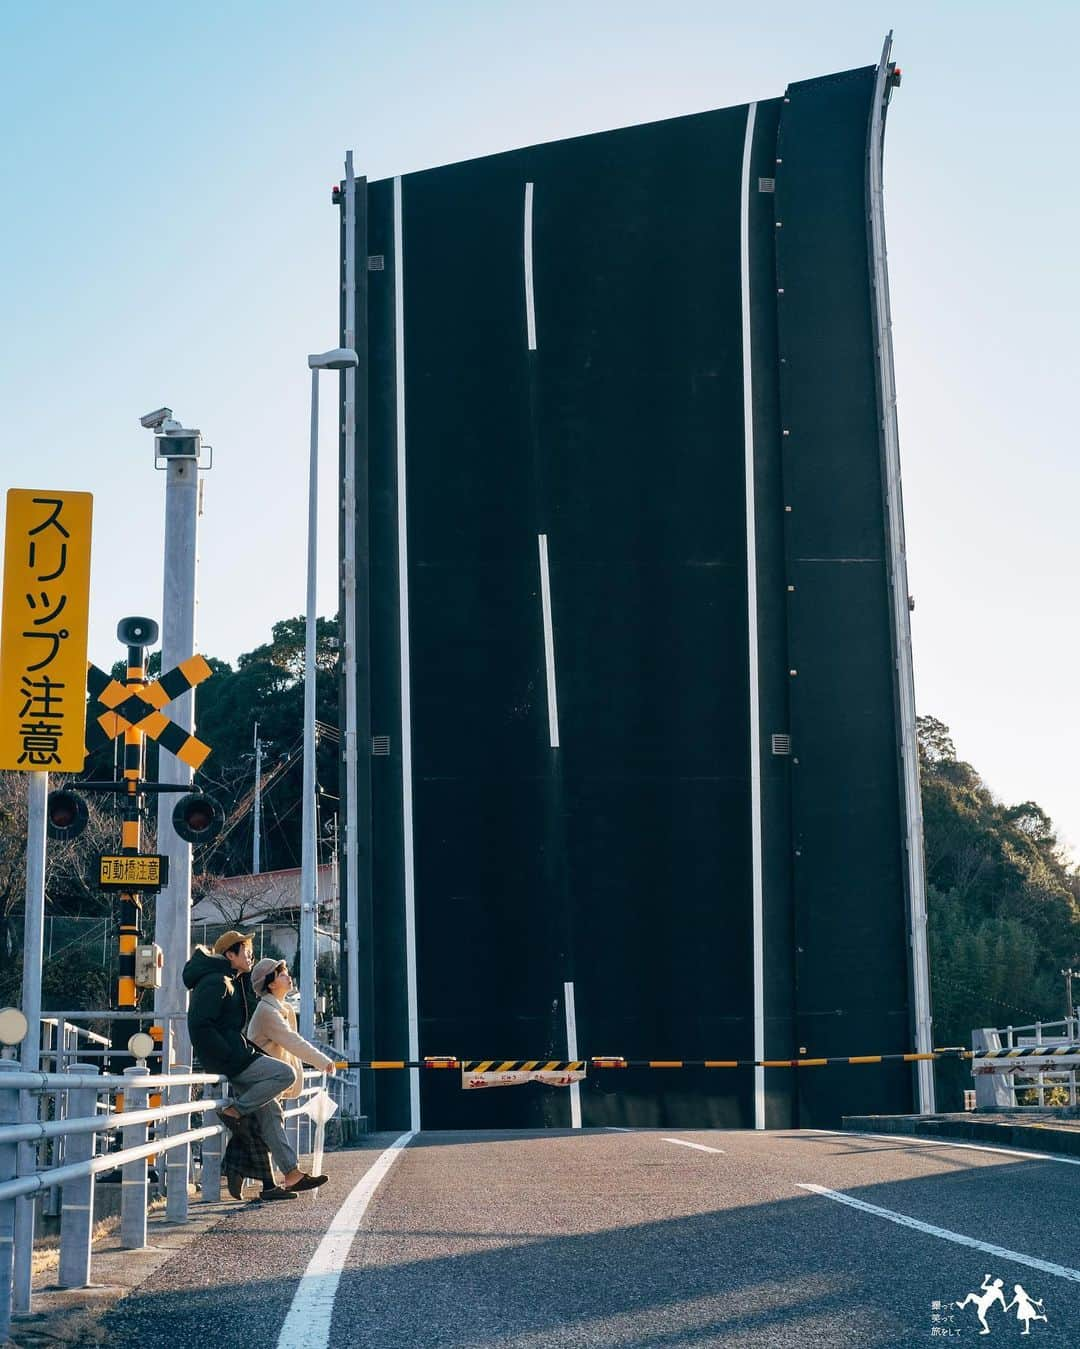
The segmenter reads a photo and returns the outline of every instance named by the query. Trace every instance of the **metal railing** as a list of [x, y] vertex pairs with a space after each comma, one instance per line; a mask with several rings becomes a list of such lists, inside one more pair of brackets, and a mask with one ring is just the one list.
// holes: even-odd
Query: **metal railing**
[[[59, 1193], [60, 1243], [58, 1284], [65, 1288], [87, 1287], [90, 1282], [95, 1183], [101, 1173], [121, 1170], [120, 1243], [125, 1250], [146, 1247], [149, 1159], [161, 1155], [165, 1162], [167, 1219], [180, 1223], [188, 1221], [188, 1188], [192, 1144], [200, 1145], [199, 1185], [202, 1203], [220, 1200], [223, 1126], [214, 1112], [226, 1103], [221, 1075], [186, 1071], [182, 1066], [167, 1075], [154, 1075], [144, 1066], [131, 1067], [118, 1075], [101, 1074], [95, 1063], [71, 1063], [64, 1072], [25, 1071], [16, 1060], [0, 1058], [0, 1344], [10, 1336], [12, 1311], [29, 1312], [34, 1224], [20, 1221], [18, 1230], [29, 1239], [16, 1241], [17, 1207], [34, 1204], [38, 1196]], [[307, 1070], [300, 1096], [286, 1103], [286, 1127], [298, 1154], [322, 1149], [322, 1134], [305, 1109], [306, 1100], [323, 1087], [324, 1074]], [[123, 1092], [123, 1110], [114, 1109], [110, 1096]], [[150, 1093], [161, 1094], [162, 1104], [149, 1107]], [[107, 1150], [117, 1140], [119, 1151]], [[205, 1093], [195, 1098], [193, 1087]]]
[[[975, 1066], [975, 1106], [982, 1108], [1019, 1108], [1018, 1092], [1035, 1092], [1037, 1108], [1047, 1109], [1047, 1093], [1056, 1089], [1065, 1090], [1069, 1107], [1078, 1105], [1077, 1069], [1074, 1063], [1057, 1067], [1043, 1063], [1026, 1066], [1023, 1059], [1005, 1060]], [[976, 1029], [972, 1031], [972, 1045], [975, 1050], [999, 1049], [1008, 1050], [1031, 1049], [1044, 1045], [1048, 1048], [1080, 1042], [1080, 1015], [1055, 1021], [1036, 1021], [1028, 1025]]]

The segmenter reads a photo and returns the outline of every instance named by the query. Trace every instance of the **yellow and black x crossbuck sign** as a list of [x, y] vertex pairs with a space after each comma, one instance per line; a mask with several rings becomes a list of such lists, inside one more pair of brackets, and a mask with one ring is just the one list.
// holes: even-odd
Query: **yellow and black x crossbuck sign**
[[92, 708], [87, 721], [86, 749], [88, 754], [131, 728], [155, 740], [194, 771], [199, 768], [211, 752], [210, 747], [169, 719], [160, 709], [209, 677], [213, 671], [202, 655], [194, 655], [147, 685], [126, 686], [108, 675], [92, 663], [88, 664], [87, 689], [89, 694], [104, 710], [98, 715]]

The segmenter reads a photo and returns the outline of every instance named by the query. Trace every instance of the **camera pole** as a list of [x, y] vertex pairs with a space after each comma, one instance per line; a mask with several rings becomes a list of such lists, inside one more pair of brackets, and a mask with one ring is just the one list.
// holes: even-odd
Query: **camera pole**
[[[166, 408], [167, 417], [147, 427], [155, 432], [155, 467], [164, 466], [166, 472], [162, 625], [162, 670], [170, 669], [194, 655], [197, 582], [197, 534], [202, 443], [199, 431], [185, 430]], [[189, 955], [192, 846], [178, 836], [172, 821], [172, 802], [166, 793], [158, 798], [157, 850], [168, 857], [169, 882], [158, 895], [155, 913], [155, 940], [163, 952], [162, 980], [155, 996], [156, 1019], [162, 1030], [162, 1071], [168, 1071], [171, 1064], [191, 1064], [190, 1047], [185, 1018], [167, 1018], [166, 1014], [184, 1011], [187, 995], [180, 975]], [[191, 770], [171, 753], [163, 752], [159, 758], [158, 782], [178, 785], [190, 782]], [[195, 731], [194, 694], [190, 689], [176, 699], [169, 714], [174, 722], [189, 733]]]

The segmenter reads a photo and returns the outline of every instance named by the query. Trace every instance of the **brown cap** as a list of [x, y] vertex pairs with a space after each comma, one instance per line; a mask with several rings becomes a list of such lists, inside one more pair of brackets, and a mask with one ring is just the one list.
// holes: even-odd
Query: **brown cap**
[[265, 990], [263, 985], [268, 975], [272, 975], [277, 969], [286, 967], [284, 961], [267, 957], [258, 961], [254, 966], [251, 972], [251, 978], [252, 986], [257, 994], [261, 995]]
[[238, 943], [252, 941], [252, 934], [244, 934], [235, 930], [229, 930], [221, 935], [214, 943], [212, 948], [215, 955], [221, 955]]

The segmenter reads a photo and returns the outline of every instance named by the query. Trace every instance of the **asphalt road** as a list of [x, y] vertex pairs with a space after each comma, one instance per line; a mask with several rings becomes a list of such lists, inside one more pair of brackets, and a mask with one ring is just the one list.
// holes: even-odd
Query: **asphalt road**
[[[1025, 1344], [1080, 1346], [1080, 1167], [1063, 1161], [927, 1141], [804, 1132], [681, 1132], [586, 1130], [577, 1133], [419, 1134], [391, 1158], [383, 1152], [395, 1139], [379, 1135], [367, 1149], [327, 1156], [331, 1181], [318, 1195], [287, 1204], [238, 1206], [108, 1314], [106, 1339], [116, 1349], [148, 1346], [357, 1346], [366, 1349], [647, 1349], [681, 1346], [907, 1346], [979, 1339], [975, 1307], [952, 1305], [998, 1277], [1007, 1302], [1019, 1283], [1048, 1320], [1031, 1322]], [[1024, 1324], [997, 1301], [986, 1311], [990, 1345], [1019, 1342]], [[363, 1180], [373, 1192], [361, 1216]]]

